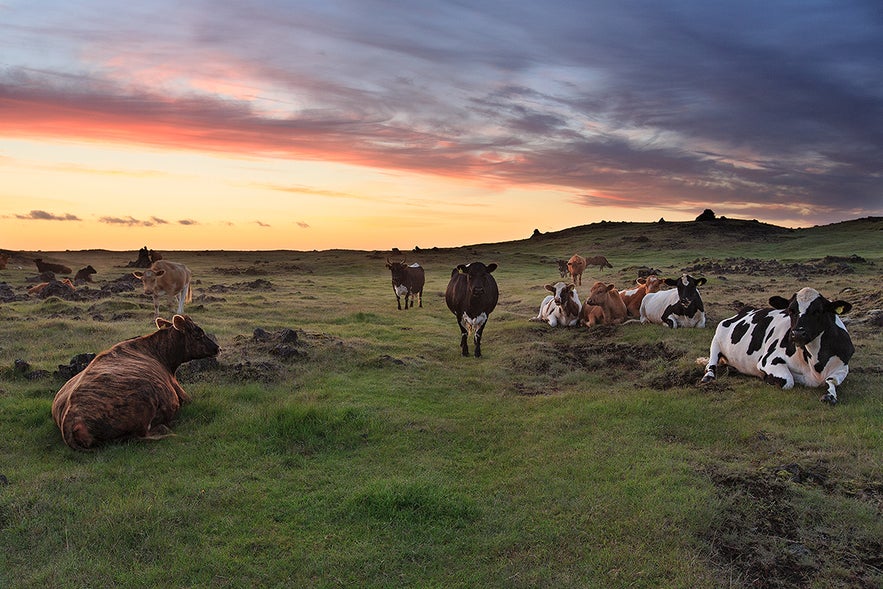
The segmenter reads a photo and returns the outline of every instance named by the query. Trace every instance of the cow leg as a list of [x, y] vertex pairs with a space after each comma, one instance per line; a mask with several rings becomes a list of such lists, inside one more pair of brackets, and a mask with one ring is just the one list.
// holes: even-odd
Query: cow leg
[[184, 308], [185, 298], [186, 286], [184, 291], [183, 289], [176, 297], [177, 303], [177, 314], [182, 315]]
[[483, 331], [486, 325], [487, 319], [487, 315], [483, 313], [473, 320], [474, 333], [475, 355], [476, 358], [481, 357], [481, 342]]
[[844, 365], [843, 367], [837, 370], [827, 377], [825, 381], [829, 390], [820, 400], [827, 403], [834, 404], [838, 402], [836, 390], [836, 386], [839, 386], [845, 379], [848, 374], [848, 365]]
[[469, 356], [468, 345], [468, 329], [464, 326], [463, 322], [463, 318], [458, 318], [458, 325], [460, 329], [461, 333], [461, 340], [460, 344], [462, 355], [467, 357]]
[[397, 306], [398, 310], [402, 310], [401, 303], [401, 301], [399, 295], [396, 293]]
[[422, 308], [422, 291], [421, 291], [417, 293], [417, 294], [419, 302], [419, 307]]
[[159, 315], [159, 300], [158, 296], [154, 295], [153, 299], [154, 307], [154, 317], [155, 319], [160, 316]]

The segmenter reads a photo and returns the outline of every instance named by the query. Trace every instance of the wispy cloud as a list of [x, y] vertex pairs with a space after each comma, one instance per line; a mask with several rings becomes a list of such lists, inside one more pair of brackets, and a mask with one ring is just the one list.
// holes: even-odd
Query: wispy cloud
[[27, 220], [38, 220], [61, 221], [78, 221], [82, 220], [75, 215], [68, 213], [59, 215], [41, 210], [33, 210], [29, 213], [24, 215], [15, 215], [16, 219]]
[[297, 224], [296, 225], [303, 229], [307, 229], [310, 228], [310, 225], [304, 222], [300, 221], [299, 221], [295, 223]]

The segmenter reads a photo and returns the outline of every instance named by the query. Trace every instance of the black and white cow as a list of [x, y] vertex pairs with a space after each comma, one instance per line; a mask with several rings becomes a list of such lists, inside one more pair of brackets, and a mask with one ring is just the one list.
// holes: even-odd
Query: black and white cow
[[665, 279], [663, 283], [677, 288], [653, 293], [647, 293], [642, 300], [640, 308], [640, 323], [650, 323], [666, 325], [672, 328], [685, 327], [705, 327], [706, 317], [702, 300], [698, 288], [706, 283], [706, 278], [696, 278], [684, 273], [679, 279]]
[[417, 263], [407, 265], [403, 262], [391, 262], [387, 259], [387, 268], [391, 270], [392, 283], [397, 302], [398, 309], [402, 311], [401, 300], [404, 296], [405, 310], [409, 308], [409, 296], [410, 298], [410, 306], [413, 307], [415, 297], [419, 302], [419, 307], [422, 307], [422, 293], [425, 282], [425, 278], [424, 269]]
[[467, 265], [460, 265], [453, 269], [445, 294], [446, 305], [456, 317], [461, 334], [461, 348], [463, 356], [468, 356], [468, 331], [474, 332], [475, 357], [481, 357], [481, 338], [489, 316], [498, 302], [499, 293], [497, 284], [491, 273], [498, 267], [495, 263], [487, 265], [481, 262], [474, 262]]
[[796, 384], [815, 386], [827, 385], [827, 392], [820, 400], [833, 404], [837, 402], [836, 386], [841, 385], [848, 373], [848, 362], [855, 351], [850, 336], [838, 315], [849, 311], [853, 307], [850, 303], [840, 300], [831, 302], [814, 289], [806, 287], [800, 290], [788, 300], [776, 295], [768, 300], [772, 308], [745, 311], [723, 321], [718, 326], [710, 347], [708, 362], [702, 384], [716, 379], [717, 366], [723, 364], [731, 366], [741, 373], [760, 377], [768, 382], [789, 390]]

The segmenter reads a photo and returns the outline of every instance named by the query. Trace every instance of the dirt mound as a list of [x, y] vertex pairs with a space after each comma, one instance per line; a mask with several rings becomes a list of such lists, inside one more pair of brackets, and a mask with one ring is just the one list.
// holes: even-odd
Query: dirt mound
[[806, 278], [810, 276], [851, 274], [856, 272], [855, 264], [868, 264], [867, 260], [857, 255], [847, 257], [828, 256], [821, 259], [810, 260], [804, 263], [782, 263], [775, 259], [767, 260], [744, 258], [728, 258], [721, 260], [706, 258], [695, 259], [690, 266], [684, 267], [683, 271], [691, 273], [718, 274], [773, 275], [788, 275], [800, 278]]

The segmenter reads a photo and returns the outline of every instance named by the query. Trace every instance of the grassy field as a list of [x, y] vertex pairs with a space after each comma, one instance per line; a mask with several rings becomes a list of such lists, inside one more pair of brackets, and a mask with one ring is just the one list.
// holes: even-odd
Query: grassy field
[[[65, 447], [49, 413], [52, 399], [65, 380], [58, 372], [77, 354], [98, 352], [123, 339], [152, 332], [152, 302], [138, 290], [122, 290], [134, 251], [13, 252], [7, 269], [0, 271], [0, 535], [0, 587], [820, 587], [880, 587], [883, 582], [883, 385], [879, 309], [883, 308], [883, 219], [867, 219], [795, 231], [748, 221], [672, 223], [599, 223], [514, 242], [439, 249], [429, 244], [401, 244], [401, 251], [162, 252], [194, 270], [194, 301], [185, 309], [223, 348], [216, 362], [184, 364], [177, 375], [193, 399], [174, 424], [175, 436], [154, 442], [127, 442], [80, 454]], [[763, 305], [774, 293], [787, 297], [806, 284], [855, 306], [845, 318], [857, 350], [835, 407], [819, 403], [822, 388], [784, 391], [732, 372], [708, 387], [697, 387], [713, 329], [675, 330], [649, 325], [562, 329], [531, 322], [545, 293], [544, 284], [560, 280], [554, 260], [575, 254], [608, 256], [614, 269], [587, 269], [580, 298], [596, 279], [630, 285], [643, 265], [677, 277], [684, 268], [709, 279], [702, 291], [712, 327], [744, 304]], [[496, 263], [501, 300], [485, 331], [482, 359], [460, 357], [458, 328], [442, 297], [453, 265], [476, 260]], [[36, 258], [97, 269], [94, 283], [71, 298], [27, 296]], [[421, 262], [428, 276], [422, 308], [397, 312], [385, 258]]]

